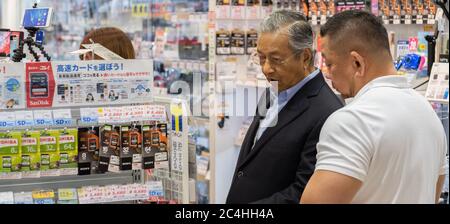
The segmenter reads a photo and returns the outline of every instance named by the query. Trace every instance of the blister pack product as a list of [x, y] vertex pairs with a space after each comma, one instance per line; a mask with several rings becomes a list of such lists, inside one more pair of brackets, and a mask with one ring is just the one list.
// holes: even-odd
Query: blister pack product
[[120, 127], [116, 126], [108, 125], [104, 125], [101, 129], [101, 146], [99, 154], [99, 172], [102, 173], [109, 171], [115, 172], [119, 171], [120, 159], [119, 160], [120, 148]]
[[58, 145], [59, 131], [57, 130], [43, 130], [40, 134], [40, 138], [39, 143], [40, 141], [41, 163], [41, 176], [59, 176], [60, 174], [59, 170], [60, 164], [59, 143]]
[[216, 43], [217, 55], [230, 55], [231, 53], [231, 32], [223, 27], [221, 27], [217, 30], [216, 35]]
[[235, 27], [232, 32], [231, 35], [231, 54], [236, 55], [241, 55], [245, 54], [245, 32], [239, 28], [237, 27]]
[[96, 173], [98, 169], [99, 153], [100, 144], [99, 131], [99, 127], [94, 127], [92, 128], [80, 128], [78, 132], [79, 137], [78, 146], [79, 144], [78, 159], [78, 175], [87, 175], [91, 174]]
[[21, 132], [6, 132], [4, 133], [0, 133], [0, 173], [15, 173], [21, 171]]
[[156, 124], [146, 125], [142, 127], [143, 145], [144, 145], [143, 156], [143, 165], [144, 169], [149, 169], [158, 168], [159, 164], [167, 163], [169, 158], [168, 151], [168, 141], [167, 128], [167, 124], [164, 123]]
[[37, 131], [26, 131], [22, 133], [22, 140], [21, 149], [22, 155], [21, 162], [22, 174], [23, 178], [34, 177], [40, 177], [40, 143], [39, 145], [40, 133]]
[[59, 149], [60, 153], [60, 175], [77, 175], [78, 173], [77, 163], [78, 149], [78, 129], [65, 129], [60, 131], [58, 138]]
[[140, 126], [134, 125], [129, 126], [121, 126], [121, 142], [120, 161], [120, 170], [142, 169], [142, 137], [141, 130]]

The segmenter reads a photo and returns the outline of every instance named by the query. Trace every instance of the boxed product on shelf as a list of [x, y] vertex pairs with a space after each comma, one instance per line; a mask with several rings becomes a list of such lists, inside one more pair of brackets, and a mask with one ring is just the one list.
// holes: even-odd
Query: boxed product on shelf
[[5, 133], [0, 133], [0, 158], [1, 156], [0, 165], [0, 175], [1, 173], [0, 179], [5, 174], [7, 175], [12, 173], [16, 173], [20, 174], [21, 168], [21, 153], [20, 149], [21, 145], [21, 132], [7, 132]]
[[220, 55], [229, 55], [231, 52], [230, 43], [231, 45], [231, 39], [230, 37], [231, 35], [229, 31], [225, 30], [221, 29], [223, 30], [219, 30], [216, 35], [217, 43], [217, 54]]
[[121, 126], [121, 139], [120, 162], [120, 170], [142, 169], [142, 140], [140, 127], [135, 125], [130, 126]]
[[231, 37], [231, 54], [237, 55], [241, 55], [245, 54], [245, 32], [239, 28], [237, 27], [236, 27], [232, 30]]
[[258, 34], [256, 26], [249, 25], [246, 34], [246, 54], [250, 55], [255, 52], [256, 52], [257, 42], [258, 38]]
[[167, 124], [153, 124], [151, 125], [146, 125], [142, 127], [143, 145], [144, 145], [143, 156], [143, 165], [144, 169], [151, 169], [155, 168], [166, 167], [168, 162], [169, 155], [168, 154], [168, 143], [167, 128]]
[[60, 158], [58, 141], [57, 140], [59, 136], [59, 130], [45, 130], [41, 131], [39, 140], [40, 146], [41, 170], [41, 176], [59, 176], [59, 172]]
[[60, 155], [60, 169], [61, 175], [76, 175], [78, 172], [77, 166], [78, 146], [78, 129], [65, 129], [60, 131], [58, 138], [59, 149]]
[[40, 156], [40, 148], [39, 139], [40, 135], [38, 131], [25, 131], [22, 135], [22, 142], [21, 147], [22, 157], [21, 162], [22, 176], [23, 178], [32, 177], [40, 177], [40, 167], [41, 163]]
[[99, 134], [99, 130], [98, 126], [93, 128], [80, 128], [79, 133], [78, 164], [78, 175], [88, 175], [97, 172], [98, 168], [100, 142]]
[[111, 171], [115, 172], [119, 171], [120, 159], [119, 160], [120, 144], [120, 127], [116, 126], [108, 125], [104, 125], [101, 129], [101, 146], [99, 154], [99, 167], [98, 169], [101, 174], [107, 171]]

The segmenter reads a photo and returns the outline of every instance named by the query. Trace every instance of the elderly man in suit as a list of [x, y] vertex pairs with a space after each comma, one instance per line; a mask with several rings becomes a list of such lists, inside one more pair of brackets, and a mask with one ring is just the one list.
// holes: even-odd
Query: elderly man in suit
[[[237, 163], [230, 190], [227, 199], [227, 203], [279, 203], [283, 204], [298, 203], [304, 189], [315, 168], [316, 156], [316, 146], [322, 126], [328, 117], [335, 111], [343, 106], [341, 101], [328, 86], [320, 70], [314, 67], [313, 32], [305, 17], [298, 12], [287, 10], [279, 10], [270, 15], [261, 23], [257, 49], [259, 60], [262, 70], [268, 81], [273, 84], [273, 88], [269, 88], [260, 101], [257, 112], [244, 140]], [[267, 104], [261, 102], [270, 102], [269, 108], [262, 106]]]

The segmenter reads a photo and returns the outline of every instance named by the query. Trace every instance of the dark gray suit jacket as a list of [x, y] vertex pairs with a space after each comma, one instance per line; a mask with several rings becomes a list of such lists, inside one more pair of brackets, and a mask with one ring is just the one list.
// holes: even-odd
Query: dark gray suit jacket
[[231, 186], [226, 202], [234, 204], [241, 203], [280, 203], [284, 204], [293, 203], [298, 203], [304, 189], [315, 168], [316, 158], [316, 146], [322, 126], [328, 117], [335, 111], [343, 106], [342, 102], [333, 92], [326, 83], [321, 72], [311, 80], [297, 92], [280, 112], [278, 116], [278, 123], [273, 127], [268, 127], [252, 149], [254, 140], [259, 124], [258, 111], [247, 133], [241, 148]]

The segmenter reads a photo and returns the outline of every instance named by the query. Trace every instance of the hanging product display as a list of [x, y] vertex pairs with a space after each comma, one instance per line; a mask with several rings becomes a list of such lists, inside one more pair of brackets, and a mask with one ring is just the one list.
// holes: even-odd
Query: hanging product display
[[239, 28], [237, 27], [236, 27], [232, 30], [231, 37], [231, 54], [237, 55], [241, 55], [245, 54], [245, 32]]
[[21, 132], [9, 132], [7, 133], [0, 133], [0, 158], [1, 156], [0, 165], [0, 179], [11, 178], [20, 178], [21, 164]]
[[60, 174], [59, 170], [60, 164], [60, 153], [58, 141], [57, 141], [60, 133], [56, 130], [44, 130], [40, 132], [40, 136], [39, 143], [40, 141], [41, 169], [41, 176], [59, 176]]
[[101, 146], [99, 154], [99, 172], [102, 173], [109, 171], [113, 172], [117, 172], [121, 169], [119, 168], [120, 162], [119, 156], [121, 139], [120, 138], [120, 127], [111, 125], [105, 125], [100, 129], [101, 135]]
[[40, 142], [39, 144], [40, 137], [40, 133], [37, 131], [25, 131], [22, 135], [22, 143], [21, 147], [22, 157], [21, 162], [22, 178], [36, 178], [40, 177], [40, 168], [41, 164], [40, 155]]
[[78, 131], [79, 138], [78, 159], [78, 175], [88, 175], [92, 173], [96, 173], [98, 169], [99, 153], [100, 143], [99, 130], [96, 126], [91, 128], [80, 128]]
[[78, 145], [78, 129], [64, 129], [60, 131], [58, 138], [58, 142], [59, 146], [58, 146], [60, 154], [60, 159], [59, 163], [60, 167], [60, 175], [77, 175], [78, 171], [77, 167]]

